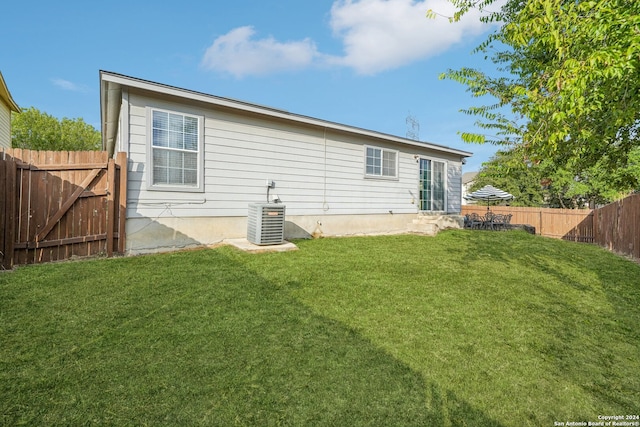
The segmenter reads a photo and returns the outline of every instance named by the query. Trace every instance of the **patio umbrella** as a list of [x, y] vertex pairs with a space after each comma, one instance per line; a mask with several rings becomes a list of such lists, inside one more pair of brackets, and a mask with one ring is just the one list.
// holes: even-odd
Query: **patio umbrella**
[[494, 187], [490, 185], [487, 185], [482, 188], [463, 197], [467, 200], [482, 201], [487, 201], [487, 209], [489, 209], [489, 203], [492, 201], [506, 201], [511, 200], [515, 197], [509, 193]]

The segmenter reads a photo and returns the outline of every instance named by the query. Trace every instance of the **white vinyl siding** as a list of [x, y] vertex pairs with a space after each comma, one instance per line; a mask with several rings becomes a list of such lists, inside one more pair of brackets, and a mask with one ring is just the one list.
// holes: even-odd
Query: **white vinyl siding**
[[148, 185], [150, 189], [170, 191], [202, 191], [203, 186], [202, 179], [203, 174], [202, 157], [202, 142], [201, 117], [157, 109], [148, 109], [147, 131], [149, 136], [149, 177]]
[[8, 106], [0, 99], [0, 147], [11, 148], [11, 130], [10, 126], [11, 112]]
[[[129, 138], [128, 217], [173, 218], [179, 221], [183, 218], [196, 217], [246, 217], [249, 203], [266, 201], [266, 180], [274, 180], [276, 185], [270, 193], [278, 196], [286, 206], [287, 215], [355, 215], [401, 213], [417, 213], [419, 205], [417, 191], [419, 170], [415, 155], [437, 156], [436, 152], [427, 148], [409, 147], [405, 150], [397, 149], [398, 145], [357, 135], [243, 113], [218, 108], [175, 103], [160, 97], [156, 98], [130, 90], [128, 108]], [[157, 110], [201, 118], [202, 191], [198, 193], [185, 191], [176, 186], [161, 188], [150, 186], [151, 165], [147, 151], [151, 146], [147, 110]], [[367, 145], [395, 154], [395, 179], [363, 179], [366, 163], [365, 154]]]
[[447, 162], [447, 212], [459, 213], [461, 211], [462, 199], [462, 166], [461, 162]]

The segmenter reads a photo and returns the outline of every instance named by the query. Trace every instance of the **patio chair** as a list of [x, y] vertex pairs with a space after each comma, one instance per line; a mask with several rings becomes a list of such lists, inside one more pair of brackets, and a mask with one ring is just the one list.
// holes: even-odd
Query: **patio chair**
[[484, 218], [483, 224], [483, 228], [493, 230], [495, 229], [495, 222], [498, 215], [497, 215], [492, 212], [487, 212]]
[[512, 214], [505, 215], [503, 214], [498, 214], [494, 216], [491, 224], [491, 228], [494, 230], [505, 230], [510, 227], [509, 226], [512, 215]]
[[511, 220], [513, 216], [512, 214], [508, 214], [504, 216], [504, 228], [506, 229], [510, 229], [510, 226]]
[[492, 228], [495, 230], [500, 230], [504, 229], [506, 220], [505, 215], [499, 214], [494, 217]]
[[480, 229], [482, 228], [484, 223], [484, 219], [479, 215], [476, 213], [472, 213], [468, 215], [469, 227], [469, 228], [474, 229]]

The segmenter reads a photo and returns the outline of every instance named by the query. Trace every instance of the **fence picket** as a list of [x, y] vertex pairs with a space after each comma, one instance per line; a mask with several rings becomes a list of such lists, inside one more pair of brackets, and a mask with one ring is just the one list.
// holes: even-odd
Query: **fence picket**
[[613, 251], [628, 255], [636, 259], [640, 259], [640, 194], [635, 194], [626, 198], [603, 207], [597, 211], [597, 217], [594, 228], [595, 243], [601, 246], [606, 247]]
[[0, 187], [2, 206], [0, 241], [0, 260], [2, 268], [11, 268], [15, 265], [44, 262], [66, 259], [76, 256], [91, 256], [106, 253], [111, 257], [115, 248], [124, 250], [124, 233], [119, 233], [115, 230], [125, 220], [119, 216], [125, 213], [118, 209], [106, 212], [108, 205], [117, 206], [125, 204], [119, 199], [121, 192], [120, 169], [113, 166], [107, 174], [108, 163], [113, 163], [106, 152], [62, 152], [7, 149], [0, 157], [0, 176], [4, 178]]
[[[606, 248], [611, 251], [633, 257], [640, 261], [640, 194], [633, 194], [623, 199], [600, 208], [594, 210], [586, 209], [567, 209], [497, 206], [490, 207], [493, 212], [499, 214], [512, 214], [512, 224], [525, 224], [535, 227], [536, 233], [548, 237], [587, 243], [593, 243]], [[470, 205], [463, 205], [462, 214], [476, 213], [483, 215], [487, 210], [486, 206]]]

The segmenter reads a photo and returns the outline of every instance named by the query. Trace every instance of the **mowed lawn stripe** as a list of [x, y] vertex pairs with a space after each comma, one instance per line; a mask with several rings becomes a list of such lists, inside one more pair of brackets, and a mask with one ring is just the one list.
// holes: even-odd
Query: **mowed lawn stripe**
[[640, 266], [594, 246], [552, 240], [517, 232], [493, 232], [446, 231], [435, 237], [404, 235], [298, 241], [299, 252], [247, 254], [228, 247], [171, 254], [31, 266], [0, 275], [0, 326], [4, 343], [0, 355], [0, 412], [3, 424], [212, 425], [553, 425], [553, 421], [596, 420], [599, 413], [640, 413], [640, 333]]

